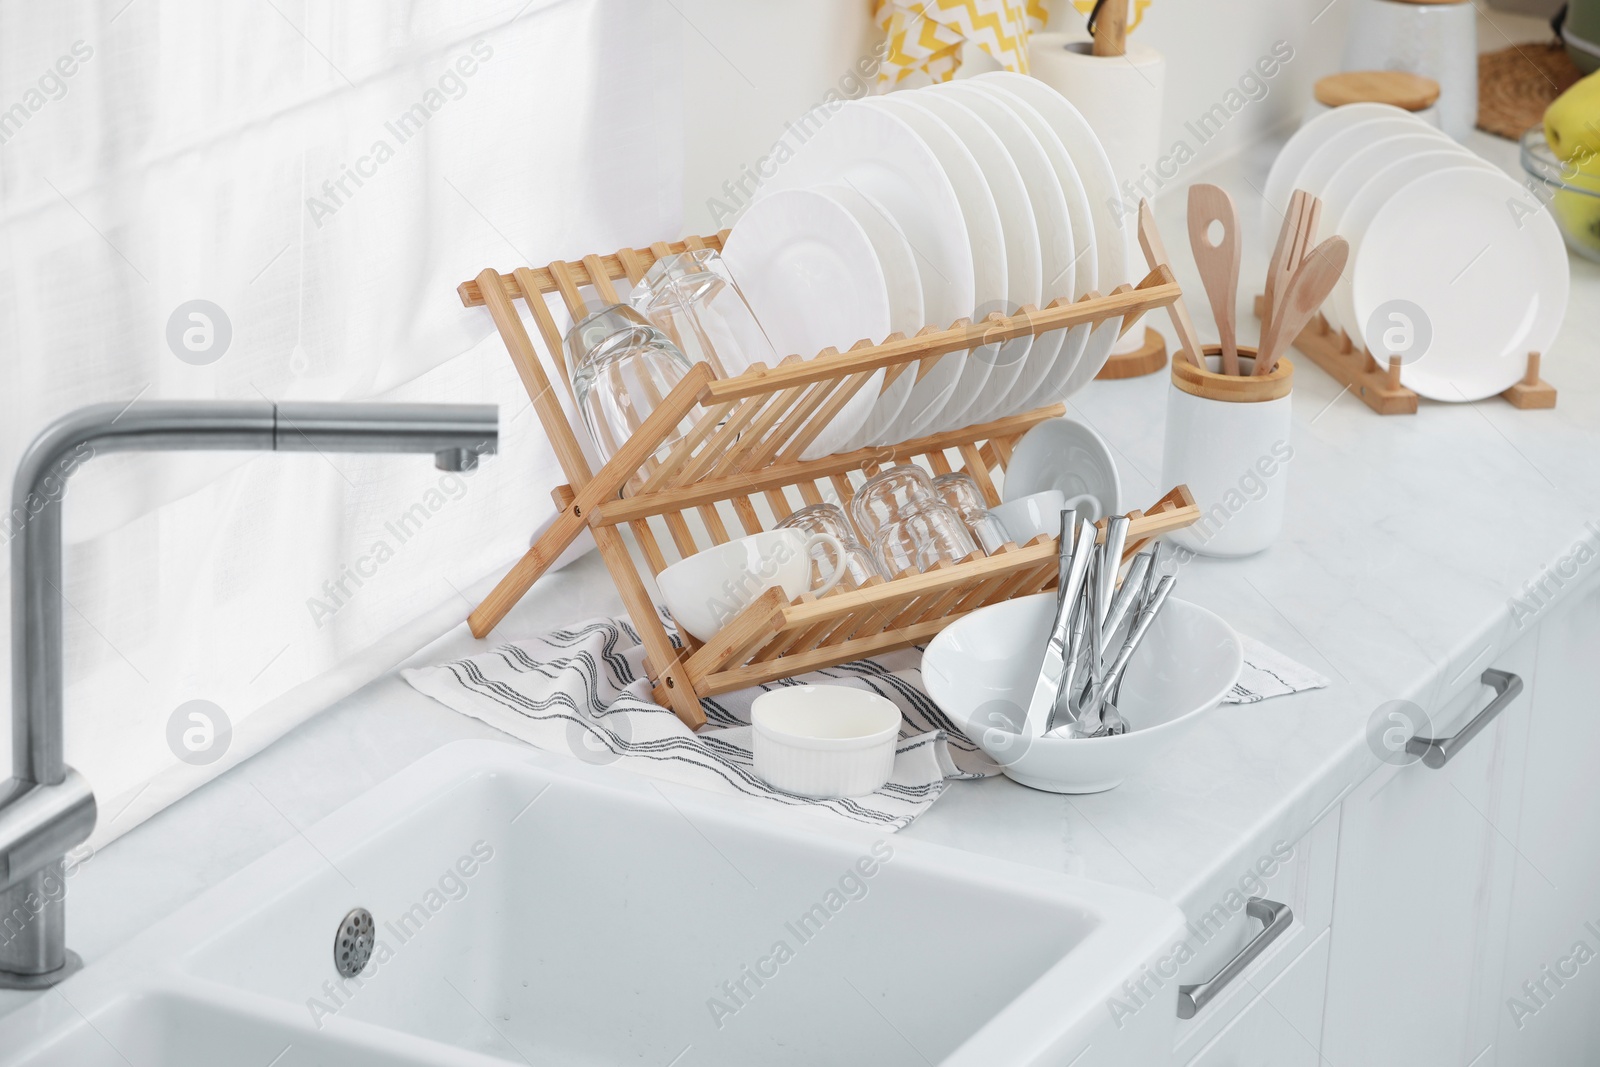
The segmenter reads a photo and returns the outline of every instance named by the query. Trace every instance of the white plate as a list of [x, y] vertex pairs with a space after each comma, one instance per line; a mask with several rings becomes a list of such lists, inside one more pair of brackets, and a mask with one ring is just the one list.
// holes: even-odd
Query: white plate
[[[942, 119], [978, 162], [999, 211], [1006, 252], [1008, 294], [1003, 307], [977, 306], [976, 315], [983, 318], [995, 310], [1010, 316], [1024, 305], [1039, 306], [1042, 290], [1041, 252], [1038, 223], [1019, 169], [996, 134], [977, 114], [949, 95], [926, 90], [901, 94], [897, 97]], [[945, 421], [953, 426], [975, 423], [994, 417], [1022, 374], [1035, 339], [1029, 334], [1000, 344], [982, 392], [974, 395], [962, 411], [952, 413], [954, 405], [947, 406]]]
[[1450, 145], [1455, 143], [1437, 129], [1408, 113], [1400, 117], [1386, 116], [1363, 121], [1333, 134], [1316, 149], [1302, 166], [1292, 188], [1301, 189], [1321, 198], [1330, 179], [1344, 163], [1367, 146], [1390, 137], [1408, 134], [1421, 134]]
[[[1008, 294], [1008, 273], [1003, 227], [994, 196], [975, 157], [948, 125], [930, 112], [909, 102], [909, 92], [870, 98], [864, 102], [903, 119], [932, 150], [956, 190], [971, 248], [974, 266], [974, 320], [992, 311], [1004, 309]], [[918, 436], [959, 425], [958, 421], [970, 401], [980, 394], [997, 360], [998, 344], [977, 347], [965, 353], [956, 388], [941, 404], [927, 406], [910, 427], [908, 436]], [[919, 403], [914, 387], [910, 405]]]
[[[1040, 113], [1020, 97], [979, 78], [969, 83], [1007, 108], [1021, 120], [1043, 149], [1057, 175], [1067, 202], [1074, 243], [1074, 300], [1097, 292], [1099, 262], [1094, 241], [1095, 228], [1090, 202], [1075, 163], [1059, 137]], [[1091, 330], [1086, 324], [1067, 331], [1060, 352], [1038, 388], [1024, 400], [1016, 410], [1028, 410], [1060, 398], [1067, 381], [1084, 354]]]
[[1465, 167], [1423, 175], [1396, 192], [1375, 214], [1351, 263], [1355, 321], [1366, 323], [1381, 304], [1400, 298], [1420, 307], [1432, 329], [1432, 343], [1418, 359], [1401, 366], [1401, 382], [1424, 397], [1449, 401], [1472, 401], [1492, 396], [1515, 384], [1525, 371], [1529, 351], [1546, 351], [1561, 327], [1571, 278], [1563, 240], [1549, 212], [1537, 211], [1518, 219], [1506, 205], [1527, 196], [1519, 184], [1501, 172]]
[[[778, 192], [754, 202], [734, 224], [721, 255], [781, 359], [795, 353], [808, 360], [829, 346], [843, 352], [862, 339], [881, 341], [890, 331], [890, 307], [887, 284], [871, 240], [856, 218], [840, 203], [816, 191], [795, 189]], [[843, 448], [875, 407], [884, 375], [881, 371], [867, 381], [803, 452], [801, 459], [821, 458]]]
[[[816, 186], [814, 191], [837, 201], [852, 214], [871, 240], [886, 281], [890, 305], [890, 330], [910, 337], [925, 324], [922, 290], [914, 253], [900, 226], [881, 204], [852, 188], [841, 185]], [[909, 398], [915, 379], [913, 365], [884, 385], [875, 405], [858, 433], [851, 438], [845, 448], [850, 450], [870, 446], [886, 440], [885, 434]]]
[[1117, 286], [1134, 281], [1130, 274], [1130, 246], [1136, 220], [1125, 216], [1122, 207], [1123, 199], [1116, 174], [1101, 142], [1084, 116], [1059, 92], [1035, 78], [1009, 71], [996, 71], [979, 76], [981, 80], [1015, 94], [1036, 109], [1059, 137], [1073, 160], [1091, 206], [1098, 271], [1096, 284], [1102, 291], [1109, 292]]
[[1282, 219], [1287, 211], [1300, 169], [1328, 137], [1370, 118], [1410, 114], [1402, 109], [1385, 104], [1369, 103], [1354, 103], [1335, 108], [1305, 123], [1289, 139], [1274, 160], [1264, 187], [1261, 215], [1262, 230], [1269, 253], [1275, 245]]
[[[910, 127], [898, 117], [859, 101], [847, 101], [806, 140], [757, 193], [757, 201], [780, 190], [838, 183], [849, 186], [881, 203], [901, 227], [916, 254], [927, 322], [942, 329], [973, 314], [975, 283], [971, 248], [956, 192], [936, 157]], [[889, 443], [910, 436], [899, 433], [925, 408], [945, 401], [954, 390], [961, 371], [961, 353], [936, 360], [915, 383], [912, 396], [889, 431]]]
[[[1360, 247], [1360, 239], [1371, 219], [1393, 193], [1415, 178], [1433, 171], [1455, 167], [1493, 168], [1492, 164], [1469, 152], [1460, 152], [1454, 144], [1429, 151], [1407, 155], [1389, 163], [1374, 173], [1349, 197], [1337, 216], [1325, 213], [1326, 234], [1345, 237], [1353, 254]], [[1322, 308], [1331, 326], [1344, 330], [1356, 343], [1361, 343], [1364, 327], [1357, 323], [1350, 286], [1352, 272], [1348, 264]]]
[[1120, 479], [1111, 450], [1102, 437], [1087, 425], [1065, 418], [1054, 418], [1040, 423], [1026, 433], [1015, 447], [1003, 480], [1001, 494], [1003, 502], [1011, 502], [1042, 491], [1055, 490], [1062, 492], [1069, 506], [1080, 508], [1080, 518], [1092, 517], [1082, 510], [1087, 507], [1094, 511], [1093, 518], [1122, 513]]
[[[995, 97], [961, 80], [935, 86], [930, 93], [956, 101], [973, 112], [995, 133], [1019, 171], [1034, 214], [1041, 253], [1041, 308], [1058, 299], [1074, 300], [1077, 296], [1072, 217], [1062, 183], [1042, 144], [1015, 111]], [[998, 417], [1024, 410], [1024, 403], [1039, 389], [1063, 352], [1068, 331], [1057, 330], [1036, 338], [1021, 375], [990, 417]]]
[[1453, 142], [1428, 133], [1409, 131], [1375, 140], [1349, 155], [1323, 183], [1322, 200], [1322, 230], [1324, 236], [1337, 232], [1337, 223], [1354, 195], [1371, 177], [1391, 163], [1410, 156], [1436, 151], [1446, 147], [1455, 149], [1464, 157], [1473, 155]]
[[1070, 375], [1056, 396], [1046, 396], [1039, 403], [1053, 403], [1074, 395], [1096, 377], [1105, 364], [1119, 339], [1123, 320], [1123, 316], [1113, 316], [1094, 326], [1085, 343], [1083, 354], [1076, 362]]

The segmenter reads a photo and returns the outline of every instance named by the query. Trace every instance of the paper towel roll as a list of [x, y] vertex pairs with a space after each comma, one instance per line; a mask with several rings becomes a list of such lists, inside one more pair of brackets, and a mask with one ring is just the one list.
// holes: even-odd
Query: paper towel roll
[[[1092, 42], [1077, 35], [1062, 33], [1038, 33], [1030, 39], [1029, 60], [1032, 74], [1057, 90], [1082, 113], [1103, 144], [1119, 183], [1124, 179], [1136, 179], [1146, 166], [1153, 167], [1160, 153], [1160, 136], [1165, 60], [1156, 50], [1130, 43], [1124, 56], [1097, 57], [1092, 54]], [[1133, 237], [1132, 218], [1124, 234], [1128, 244], [1131, 281], [1142, 277], [1143, 258]], [[1112, 351], [1119, 354], [1139, 349], [1143, 341], [1143, 329], [1134, 329], [1122, 337]]]
[[1104, 145], [1119, 180], [1138, 177], [1144, 165], [1153, 166], [1160, 153], [1159, 142], [1166, 61], [1156, 50], [1130, 43], [1125, 56], [1097, 57], [1091, 54], [1092, 43], [1078, 35], [1063, 33], [1038, 33], [1030, 39], [1029, 59], [1032, 74], [1060, 92], [1083, 114]]

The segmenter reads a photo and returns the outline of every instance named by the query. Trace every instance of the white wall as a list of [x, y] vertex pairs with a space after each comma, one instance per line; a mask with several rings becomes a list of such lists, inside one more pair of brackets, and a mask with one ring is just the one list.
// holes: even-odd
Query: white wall
[[[684, 187], [684, 231], [703, 233], [716, 229], [707, 199], [722, 195], [723, 182], [737, 179], [743, 166], [763, 156], [781, 133], [784, 122], [815, 106], [871, 50], [880, 35], [870, 20], [871, 0], [674, 0], [684, 19], [686, 169]], [[1218, 137], [1196, 148], [1196, 160], [1178, 180], [1187, 184], [1205, 167], [1261, 143], [1297, 119], [1316, 78], [1333, 71], [1343, 44], [1346, 3], [1326, 0], [1154, 0], [1136, 38], [1164, 53], [1169, 64], [1162, 138], [1164, 150], [1185, 134], [1184, 125], [1215, 103], [1280, 39], [1289, 43], [1295, 56], [1272, 81], [1266, 97], [1243, 108]], [[1083, 21], [1065, 0], [1051, 0], [1051, 29], [1069, 29]]]

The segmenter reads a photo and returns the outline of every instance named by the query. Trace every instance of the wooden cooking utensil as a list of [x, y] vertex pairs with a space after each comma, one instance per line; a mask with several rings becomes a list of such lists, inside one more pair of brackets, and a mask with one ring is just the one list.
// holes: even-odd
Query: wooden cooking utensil
[[[1171, 266], [1147, 199], [1141, 199], [1139, 211], [1138, 236], [1149, 269], [1153, 270], [1160, 266]], [[1174, 326], [1177, 331], [1181, 354], [1196, 366], [1203, 367], [1201, 360], [1201, 347], [1192, 321], [1181, 295], [1169, 307]]]
[[[1242, 251], [1237, 210], [1229, 194], [1217, 185], [1195, 184], [1188, 189], [1188, 226], [1191, 249], [1212, 307], [1219, 335], [1223, 373], [1234, 375], [1239, 373], [1236, 326], [1237, 287]], [[1221, 225], [1221, 239], [1213, 245], [1209, 233], [1215, 224]]]
[[1279, 305], [1264, 334], [1254, 371], [1256, 375], [1269, 375], [1284, 350], [1300, 333], [1330, 293], [1344, 270], [1349, 254], [1349, 246], [1344, 238], [1335, 236], [1322, 243], [1301, 261], [1280, 296]]
[[1100, 0], [1092, 14], [1094, 21], [1092, 55], [1097, 56], [1120, 56], [1126, 53], [1125, 39], [1129, 0]]
[[1291, 250], [1297, 240], [1304, 203], [1309, 194], [1302, 190], [1294, 190], [1269, 263], [1264, 289], [1263, 312], [1261, 319], [1263, 337], [1273, 316], [1277, 295], [1287, 283], [1290, 275], [1300, 260], [1290, 260]]

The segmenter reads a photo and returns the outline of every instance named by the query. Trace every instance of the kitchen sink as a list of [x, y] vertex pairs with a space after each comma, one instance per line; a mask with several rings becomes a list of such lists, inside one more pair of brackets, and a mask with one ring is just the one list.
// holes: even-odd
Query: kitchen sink
[[[1177, 988], [1169, 983], [1131, 1001], [1123, 988], [1182, 936], [1179, 910], [1155, 898], [865, 829], [841, 829], [740, 798], [717, 797], [492, 741], [451, 744], [388, 781], [0, 1022], [0, 1062], [43, 1065], [332, 1064], [800, 1065], [839, 1064], [1116, 1064], [1154, 1061], [1170, 1049]], [[371, 956], [360, 970], [363, 941], [342, 977], [334, 947], [357, 908], [371, 914]]]

